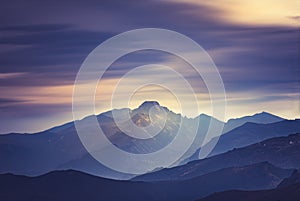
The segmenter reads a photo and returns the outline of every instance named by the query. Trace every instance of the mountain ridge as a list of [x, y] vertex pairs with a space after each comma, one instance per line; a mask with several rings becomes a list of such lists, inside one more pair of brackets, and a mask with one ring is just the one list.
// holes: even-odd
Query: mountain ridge
[[[70, 122], [35, 134], [12, 134], [0, 135], [0, 161], [7, 161], [0, 165], [0, 173], [9, 172], [18, 173], [28, 175], [38, 175], [56, 169], [67, 169], [71, 168], [96, 175], [110, 177], [108, 178], [128, 179], [134, 175], [118, 173], [107, 168], [98, 162], [86, 151], [77, 134], [75, 127], [74, 122]], [[132, 153], [148, 153], [162, 148], [168, 144], [176, 134], [179, 125], [178, 122], [183, 119], [183, 129], [188, 130], [190, 125], [189, 121], [199, 121], [200, 126], [197, 132], [196, 139], [185, 154], [175, 163], [171, 166], [175, 166], [189, 161], [189, 159], [202, 144], [204, 135], [207, 131], [209, 122], [213, 121], [219, 125], [223, 123], [207, 115], [200, 115], [195, 119], [189, 119], [173, 112], [165, 107], [160, 106], [158, 102], [146, 102], [138, 108], [131, 110], [127, 108], [119, 109], [115, 109], [117, 115], [122, 116], [126, 112], [131, 112], [130, 114], [138, 113], [140, 108], [145, 106], [146, 109], [153, 105], [167, 112], [169, 118], [161, 134], [152, 139], [147, 140], [136, 140], [123, 133], [114, 123], [112, 117], [112, 110], [102, 113], [98, 115], [94, 115], [100, 123], [101, 127], [111, 142], [119, 148]], [[146, 126], [148, 121], [139, 121], [139, 118], [148, 118], [148, 114], [144, 115], [137, 115], [137, 122], [141, 122], [141, 126]], [[93, 116], [88, 116], [79, 121], [88, 121]], [[22, 162], [27, 164], [25, 167], [20, 164], [20, 157]]]
[[[90, 200], [95, 201], [100, 199], [113, 201], [122, 200], [134, 200], [156, 201], [160, 200], [171, 201], [191, 201], [210, 194], [214, 192], [228, 189], [237, 188], [246, 190], [261, 189], [267, 189], [272, 187], [281, 180], [291, 174], [292, 170], [278, 168], [265, 162], [264, 162], [245, 167], [234, 167], [228, 168], [214, 172], [195, 178], [189, 180], [173, 182], [174, 181], [150, 182], [128, 181], [121, 181], [98, 177], [85, 173], [73, 170], [57, 171], [50, 172], [36, 177], [32, 177], [9, 174], [4, 174], [0, 175], [0, 199], [8, 201], [21, 200], [42, 200], [46, 201], [67, 200], [75, 200], [79, 201]], [[259, 172], [259, 180], [254, 176]], [[231, 177], [235, 178], [228, 182]]]
[[[162, 108], [166, 108], [167, 110], [172, 112], [175, 114], [183, 116], [181, 117], [186, 117], [180, 113], [176, 113], [166, 107], [161, 105], [158, 101], [152, 100], [148, 100], [143, 102], [136, 108], [132, 109], [128, 108], [124, 108], [112, 109], [102, 112], [98, 114], [89, 115], [74, 121], [80, 121], [91, 116], [98, 116], [103, 115], [107, 116], [112, 117], [111, 112], [113, 111], [132, 110], [130, 111], [136, 110], [143, 106], [147, 107], [154, 106], [158, 106]], [[253, 118], [257, 117], [261, 115], [267, 116], [271, 118], [273, 117], [278, 119], [273, 121], [268, 121], [267, 123], [283, 120], [285, 119], [269, 112], [263, 111], [260, 112], [251, 115], [241, 116], [242, 117], [231, 118], [226, 121], [223, 122], [227, 123], [231, 121], [234, 121], [242, 119]], [[71, 122], [66, 122], [66, 123], [51, 127], [37, 132], [19, 133], [13, 132], [9, 133], [1, 134], [0, 135], [19, 134], [36, 134], [52, 130], [52, 132], [54, 132], [58, 130], [57, 128], [65, 127], [66, 128], [75, 122], [73, 121], [69, 121]], [[196, 119], [201, 116], [204, 116], [208, 118], [212, 118], [219, 121], [222, 121], [214, 117], [204, 113], [200, 113], [200, 114], [194, 117], [188, 118], [191, 119]], [[250, 120], [244, 122], [254, 122], [260, 123], [256, 121], [248, 121]], [[226, 129], [223, 133], [227, 132]]]
[[232, 149], [241, 147], [261, 141], [270, 138], [275, 137], [286, 136], [287, 134], [299, 132], [300, 128], [300, 120], [296, 119], [297, 120], [285, 120], [268, 124], [260, 124], [252, 122], [246, 122], [241, 126], [234, 129], [222, 135], [218, 138], [214, 138], [209, 142], [202, 147], [201, 147], [191, 156], [190, 161], [198, 159], [198, 154], [201, 149], [205, 149], [206, 146], [212, 146], [209, 144], [215, 144], [215, 145], [209, 156], [211, 156], [223, 153]]
[[[279, 167], [284, 168], [289, 168], [300, 169], [300, 133], [296, 134], [292, 134], [288, 136], [284, 137], [278, 137], [265, 140], [245, 147], [234, 149], [225, 153], [224, 153], [207, 158], [190, 162], [184, 165], [179, 166], [170, 168], [166, 168], [155, 172], [148, 173], [134, 177], [132, 180], [139, 181], [150, 181], [173, 180], [182, 180], [187, 179], [209, 173], [209, 172], [214, 171], [228, 167], [243, 165], [246, 166], [254, 163], [258, 163], [263, 161], [267, 161], [272, 164]], [[276, 150], [276, 156], [273, 155]]]

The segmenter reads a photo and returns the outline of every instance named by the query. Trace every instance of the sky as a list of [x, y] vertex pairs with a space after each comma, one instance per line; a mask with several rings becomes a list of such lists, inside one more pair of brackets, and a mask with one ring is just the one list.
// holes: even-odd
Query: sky
[[[160, 28], [173, 30], [189, 37], [202, 46], [212, 58], [219, 71], [224, 83], [227, 99], [226, 119], [239, 117], [265, 111], [290, 119], [300, 118], [300, 27], [300, 1], [292, 0], [281, 1], [277, 0], [246, 0], [242, 1], [224, 0], [201, 1], [195, 0], [146, 0], [142, 1], [134, 0], [122, 1], [110, 0], [96, 1], [92, 0], [82, 1], [72, 1], [64, 0], [57, 2], [49, 1], [29, 1], [3, 0], [0, 9], [0, 133], [21, 132], [37, 132], [72, 120], [72, 95], [75, 78], [82, 63], [90, 52], [107, 39], [125, 31], [143, 28]], [[97, 114], [111, 109], [109, 93], [121, 77], [133, 67], [157, 62], [171, 66], [186, 74], [189, 80], [196, 89], [201, 113], [211, 114], [209, 95], [203, 81], [189, 72], [187, 64], [172, 55], [160, 52], [142, 51], [124, 57], [115, 62], [99, 84], [103, 87], [97, 94]], [[135, 108], [145, 100], [154, 99], [178, 113], [179, 107], [175, 96], [163, 87], [152, 85], [139, 88], [132, 98], [129, 107]], [[161, 69], [152, 68], [145, 74], [158, 78]], [[119, 107], [127, 106], [128, 102], [122, 102], [122, 94], [119, 95]], [[191, 107], [184, 115], [191, 117], [196, 116]], [[181, 87], [170, 77], [166, 77], [174, 87]], [[129, 80], [124, 86], [135, 86], [134, 80]], [[185, 93], [184, 87], [180, 93]]]

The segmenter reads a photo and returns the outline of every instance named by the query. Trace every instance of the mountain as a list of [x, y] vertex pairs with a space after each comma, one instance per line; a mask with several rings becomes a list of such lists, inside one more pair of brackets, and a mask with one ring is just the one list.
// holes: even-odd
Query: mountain
[[245, 116], [240, 118], [230, 119], [227, 121], [223, 131], [223, 133], [226, 133], [233, 129], [238, 127], [248, 122], [262, 124], [268, 124], [278, 122], [284, 120], [284, 119], [275, 115], [265, 112], [260, 112], [262, 113], [258, 113], [251, 116]]
[[0, 175], [0, 200], [11, 201], [35, 200], [52, 201], [80, 201], [91, 200], [89, 201], [104, 200], [117, 201], [122, 200], [141, 201], [139, 200], [152, 201], [164, 200], [167, 201], [191, 201], [217, 191], [225, 190], [234, 188], [248, 190], [265, 189], [272, 188], [284, 178], [290, 175], [292, 171], [278, 168], [268, 163], [264, 162], [245, 167], [238, 167], [228, 168], [207, 174], [190, 180], [180, 181], [148, 182], [120, 181], [102, 178], [71, 170], [65, 171], [57, 171], [36, 177], [30, 177], [7, 174]]
[[[68, 164], [72, 163], [72, 161], [81, 160], [78, 166], [72, 166], [71, 168], [79, 170], [86, 171], [92, 174], [101, 175], [113, 178], [126, 179], [130, 177], [130, 175], [117, 172], [107, 168], [93, 159], [86, 150], [82, 144], [78, 136], [73, 122], [34, 134], [16, 134], [0, 135], [0, 172], [4, 173], [9, 172], [17, 174], [30, 175], [39, 175], [51, 171], [59, 169], [70, 168]], [[110, 116], [112, 111], [98, 115], [97, 118], [102, 126], [106, 128], [110, 126], [110, 132], [107, 132], [111, 140], [118, 145], [117, 141], [114, 137], [114, 126], [112, 117]], [[125, 110], [117, 110], [117, 115], [121, 116]], [[88, 117], [80, 121], [88, 121], [90, 117]], [[127, 146], [127, 144], [123, 143], [123, 147]], [[121, 136], [118, 140], [122, 140]]]
[[242, 147], [271, 138], [276, 137], [285, 136], [289, 134], [294, 133], [300, 132], [300, 119], [296, 120], [286, 120], [274, 123], [267, 124], [247, 123], [224, 134], [218, 138], [214, 138], [204, 146], [200, 148], [191, 156], [190, 161], [198, 159], [200, 150], [212, 146], [211, 144], [215, 145], [214, 149], [211, 151], [210, 156], [226, 152], [234, 148], [238, 148]]
[[[74, 123], [72, 122], [41, 132], [33, 134], [9, 134], [0, 136], [0, 173], [7, 173], [7, 172], [32, 176], [43, 174], [50, 171], [64, 169], [73, 169], [83, 171], [88, 173], [110, 178], [127, 179], [133, 176], [113, 171], [94, 160], [82, 144], [77, 134]], [[190, 138], [190, 122], [194, 120], [183, 117], [179, 114], [176, 114], [154, 101], [146, 101], [137, 108], [133, 110], [127, 109], [119, 109], [103, 113], [96, 116], [100, 126], [111, 143], [127, 152], [136, 153], [136, 154], [154, 152], [164, 147], [170, 143], [177, 134], [181, 122], [182, 127], [186, 136], [186, 140]], [[142, 129], [150, 123], [153, 123], [155, 129], [161, 130], [155, 137], [147, 139], [136, 139], [122, 132], [114, 121], [113, 114], [120, 120], [123, 129], [131, 131], [133, 127], [130, 121], [133, 121], [138, 127]], [[85, 130], [89, 131], [91, 116], [78, 121], [85, 123]], [[131, 118], [126, 120], [126, 114]], [[161, 123], [164, 118], [165, 122]], [[191, 153], [197, 149], [195, 148]]]
[[[133, 110], [127, 108], [121, 109], [116, 109], [94, 116], [89, 116], [77, 122], [85, 122], [84, 130], [89, 131], [92, 117], [96, 117], [107, 138], [118, 148], [130, 153], [139, 154], [153, 152], [157, 151], [168, 145], [174, 139], [181, 126], [185, 141], [192, 140], [194, 124], [199, 122], [199, 127], [196, 136], [188, 150], [175, 162], [169, 167], [174, 167], [180, 164], [184, 164], [194, 159], [193, 156], [202, 144], [210, 123], [218, 127], [223, 125], [224, 123], [210, 116], [203, 114], [195, 118], [187, 118], [173, 112], [167, 108], [162, 106], [157, 101], [146, 101], [137, 108]], [[135, 176], [114, 171], [97, 162], [86, 150], [82, 144], [77, 134], [75, 127], [74, 122], [69, 123], [46, 130], [38, 133], [30, 134], [14, 134], [0, 135], [0, 173], [12, 173], [32, 176], [39, 175], [55, 170], [73, 169], [104, 177], [119, 179], [127, 179]], [[142, 130], [147, 128], [151, 122], [154, 126], [151, 129], [160, 131], [155, 137], [147, 139], [138, 139], [128, 135], [123, 131], [134, 131], [133, 123]], [[113, 117], [117, 117], [122, 127], [122, 131], [117, 124]], [[138, 132], [132, 132], [136, 135], [141, 134]], [[129, 119], [125, 118], [129, 115]]]
[[225, 153], [217, 155], [207, 158], [201, 160], [193, 161], [185, 165], [175, 167], [171, 168], [167, 168], [154, 172], [149, 173], [135, 177], [133, 180], [138, 181], [155, 181], [178, 180], [183, 180], [192, 178], [200, 176], [206, 174], [210, 172], [215, 171], [229, 167], [239, 166], [243, 166], [261, 162], [266, 161], [278, 167], [283, 168], [289, 168], [300, 169], [300, 134], [294, 134], [286, 137], [279, 137], [270, 139], [247, 146], [242, 148], [234, 149]]
[[[229, 120], [225, 123], [218, 120], [210, 116], [203, 114], [199, 115], [197, 118], [200, 123], [199, 124], [198, 134], [192, 146], [182, 158], [176, 165], [182, 165], [187, 163], [191, 161], [201, 159], [207, 157], [206, 154], [199, 155], [201, 148], [204, 153], [210, 152], [209, 156], [219, 153], [225, 152], [233, 148], [236, 148], [244, 146], [260, 141], [264, 139], [275, 137], [281, 135], [275, 134], [273, 136], [271, 132], [268, 136], [258, 138], [259, 140], [252, 139], [248, 143], [246, 138], [239, 143], [233, 144], [225, 142], [219, 142], [217, 145], [217, 141], [225, 139], [233, 133], [230, 132], [236, 129], [236, 128], [241, 127], [238, 131], [240, 134], [245, 133], [249, 130], [244, 124], [250, 123], [254, 123], [253, 126], [254, 127], [261, 125], [270, 124], [277, 122], [284, 121], [285, 119], [266, 112], [262, 112], [253, 115]], [[221, 136], [213, 136], [203, 147], [203, 136], [207, 131], [210, 123], [217, 127], [223, 126], [223, 131]], [[298, 132], [300, 132], [300, 129], [294, 130], [288, 130], [291, 132], [284, 132], [282, 135]], [[229, 146], [229, 149], [222, 149], [224, 144]], [[257, 128], [257, 131], [262, 132], [264, 128]], [[218, 145], [215, 149], [211, 150], [211, 147], [215, 147], [213, 146]], [[252, 128], [252, 132], [256, 130], [256, 128]], [[243, 138], [243, 135], [240, 136]]]
[[[140, 105], [137, 109], [132, 110], [128, 109], [117, 110], [111, 111], [97, 117], [101, 127], [105, 134], [112, 143], [119, 148], [124, 150], [128, 152], [139, 154], [143, 153], [147, 153], [156, 151], [164, 147], [170, 143], [177, 134], [181, 122], [188, 121], [178, 114], [176, 114], [169, 110], [165, 107], [160, 106], [158, 102], [154, 101], [146, 101]], [[151, 131], [155, 132], [156, 130], [160, 131], [158, 134], [151, 138], [145, 139], [136, 139], [145, 126], [149, 126], [149, 124], [155, 125]], [[136, 138], [130, 136], [124, 133], [123, 131], [127, 131], [127, 133], [132, 133], [137, 136]], [[135, 130], [131, 121], [133, 121], [138, 128], [141, 128], [141, 130]], [[113, 115], [118, 119], [121, 123], [117, 125], [114, 120]], [[128, 120], [126, 117], [126, 113], [130, 115]], [[121, 125], [122, 130], [120, 128]]]
[[228, 191], [221, 192], [215, 193], [209, 196], [199, 200], [197, 201], [221, 201], [225, 200], [246, 201], [274, 201], [278, 200], [283, 201], [298, 201], [300, 196], [300, 174], [296, 169], [293, 174], [289, 177], [283, 180], [278, 186], [278, 187], [271, 190], [249, 191], [232, 190]]
[[88, 154], [78, 138], [78, 136], [69, 131], [65, 131], [63, 135], [48, 131], [37, 134], [15, 134], [0, 136], [0, 172], [5, 173], [9, 172], [12, 173], [33, 176], [43, 174], [50, 171], [62, 169], [65, 168], [60, 165], [66, 163], [74, 158], [85, 157], [89, 159], [83, 162], [87, 164], [80, 163], [78, 167], [74, 167], [74, 169], [82, 170], [82, 166], [90, 165], [84, 170], [88, 170], [90, 174], [101, 175], [105, 174], [113, 178], [119, 178], [126, 179], [133, 176], [120, 173], [112, 170], [99, 163]]
[[[8, 172], [32, 176], [43, 174], [50, 171], [64, 169], [73, 169], [105, 177], [123, 179], [127, 179], [133, 175], [119, 173], [111, 170], [99, 163], [88, 153], [78, 137], [75, 127], [74, 122], [55, 127], [45, 131], [33, 134], [9, 134], [0, 136], [0, 161], [6, 161], [0, 164], [0, 173], [6, 173]], [[185, 136], [184, 140], [192, 140], [193, 130], [194, 124], [198, 121], [200, 125], [197, 131], [196, 139], [185, 153], [174, 165], [178, 164], [191, 156], [201, 145], [203, 141], [203, 137], [206, 132], [210, 121], [220, 124], [224, 123], [206, 115], [202, 115], [193, 119], [183, 117], [179, 114], [175, 114], [167, 108], [162, 106], [157, 101], [146, 101], [137, 108], [133, 110], [125, 108], [112, 110], [98, 115], [96, 117], [107, 138], [116, 146], [124, 151], [137, 154], [153, 152], [159, 150], [169, 144], [175, 138], [181, 124], [182, 132]], [[143, 129], [151, 123], [154, 125], [153, 129], [160, 130], [158, 134], [152, 138], [146, 139], [140, 139], [134, 138], [124, 133], [123, 131], [133, 131], [135, 127], [131, 124], [131, 120], [137, 127]], [[93, 115], [78, 121], [85, 123], [84, 130], [89, 131], [91, 122]], [[113, 117], [117, 118], [121, 124], [122, 130], [116, 124]], [[130, 119], [125, 118], [129, 115]], [[140, 132], [134, 132], [136, 135]]]
[[[217, 119], [205, 114], [202, 114], [191, 120], [187, 122], [186, 122], [185, 126], [187, 129], [185, 130], [188, 130], [190, 126], [190, 124], [195, 124], [193, 123], [198, 122], [198, 127], [197, 134], [194, 139], [193, 142], [189, 148], [184, 154], [177, 162], [173, 164], [173, 166], [177, 166], [180, 165], [185, 164], [191, 160], [191, 158], [199, 148], [199, 147], [203, 146], [205, 138], [204, 140], [204, 138], [207, 133], [210, 126], [210, 125], [221, 128], [224, 126], [224, 122], [220, 121]], [[207, 139], [208, 141], [212, 139], [213, 135], [210, 139]], [[191, 122], [191, 121], [195, 121], [196, 122]], [[189, 135], [186, 136], [189, 137]]]

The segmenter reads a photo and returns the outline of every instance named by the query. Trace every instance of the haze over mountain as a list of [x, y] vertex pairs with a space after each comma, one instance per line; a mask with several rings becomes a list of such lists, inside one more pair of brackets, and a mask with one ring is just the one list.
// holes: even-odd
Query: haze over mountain
[[[14, 134], [0, 135], [0, 161], [5, 161], [5, 163], [1, 163], [0, 168], [1, 173], [9, 172], [18, 174], [29, 175], [36, 175], [43, 174], [50, 171], [64, 169], [73, 169], [83, 171], [88, 173], [105, 177], [120, 179], [127, 179], [134, 176], [117, 172], [105, 167], [96, 161], [86, 150], [81, 143], [78, 136], [73, 121], [66, 124], [52, 128], [48, 130], [34, 134]], [[191, 157], [202, 144], [210, 122], [212, 121], [215, 125], [222, 125], [224, 123], [207, 115], [202, 114], [193, 119], [186, 118], [174, 113], [167, 108], [159, 105], [159, 103], [154, 101], [146, 101], [140, 105], [137, 109], [132, 110], [128, 109], [120, 109], [106, 112], [96, 116], [100, 125], [108, 139], [117, 147], [124, 150], [135, 154], [152, 152], [162, 148], [170, 143], [177, 133], [180, 123], [182, 123], [182, 127], [185, 132], [186, 140], [190, 139], [191, 133], [190, 126], [198, 121], [199, 126], [195, 140], [187, 151], [173, 166], [193, 160]], [[150, 139], [136, 139], [123, 133], [116, 124], [113, 118], [113, 112], [121, 121], [126, 113], [130, 115], [130, 119], [123, 121], [122, 124], [123, 129], [130, 131], [132, 128], [128, 121], [131, 121], [142, 129], [147, 126], [153, 121], [156, 128], [161, 131], [154, 137]], [[272, 115], [264, 113], [263, 117], [267, 119], [266, 121], [279, 120]], [[89, 117], [85, 117], [82, 121], [86, 122], [86, 129], [89, 130]], [[294, 130], [282, 128], [283, 135]], [[259, 116], [258, 121], [264, 121], [260, 115], [255, 115], [255, 118], [251, 118], [252, 120]], [[262, 127], [256, 123], [253, 127]], [[165, 119], [165, 124], [159, 123]], [[274, 136], [267, 134], [268, 138]], [[284, 128], [287, 125], [281, 124]], [[148, 114], [151, 109], [151, 115]]]
[[[72, 122], [35, 134], [9, 134], [0, 136], [0, 161], [6, 161], [0, 164], [0, 172], [10, 172], [18, 174], [31, 175], [36, 175], [45, 173], [49, 171], [64, 168], [79, 169], [90, 173], [113, 178], [128, 178], [129, 175], [115, 172], [105, 167], [93, 159], [82, 145], [78, 136], [73, 122]], [[112, 111], [106, 112], [96, 116], [100, 125], [108, 139], [116, 146], [129, 152], [136, 153], [146, 153], [158, 150], [168, 144], [177, 133], [179, 123], [183, 120], [183, 128], [188, 120], [170, 111], [166, 108], [160, 106], [157, 102], [149, 101], [143, 103], [140, 107], [134, 110], [126, 109], [115, 110], [114, 112], [118, 118], [122, 118], [126, 112], [130, 114], [131, 119], [142, 128], [148, 124], [150, 119], [149, 112], [150, 107], [155, 121], [160, 121], [163, 114], [167, 114], [166, 122], [163, 128], [157, 127], [161, 132], [151, 139], [135, 139], [123, 133], [118, 127], [113, 120]], [[89, 130], [89, 116], [80, 121], [86, 122], [86, 130]], [[129, 123], [125, 121], [122, 125], [128, 130], [132, 129]], [[68, 166], [71, 164], [79, 159], [78, 166]], [[160, 126], [160, 124], [153, 124], [156, 126]], [[24, 163], [28, 165], [23, 166]]]

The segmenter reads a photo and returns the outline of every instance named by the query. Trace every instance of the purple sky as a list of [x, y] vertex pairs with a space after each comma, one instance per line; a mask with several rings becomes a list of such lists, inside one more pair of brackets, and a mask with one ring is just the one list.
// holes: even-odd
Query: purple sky
[[[288, 118], [300, 118], [299, 108], [300, 52], [300, 41], [299, 18], [292, 9], [294, 5], [288, 0], [285, 7], [279, 4], [270, 5], [270, 1], [256, 5], [270, 9], [265, 13], [253, 6], [249, 0], [231, 7], [225, 4], [223, 0], [216, 0], [206, 4], [191, 0], [185, 1], [178, 0], [162, 1], [136, 1], [88, 1], [13, 1], [2, 1], [0, 11], [0, 133], [17, 132], [33, 132], [41, 130], [72, 120], [71, 106], [72, 96], [72, 88], [76, 74], [86, 56], [103, 41], [119, 33], [133, 29], [151, 27], [170, 29], [186, 35], [196, 41], [210, 54], [219, 70], [225, 85], [228, 101], [227, 118], [237, 117], [263, 111], [267, 111]], [[120, 65], [117, 70], [108, 75], [105, 81], [109, 83], [127, 71], [131, 63], [137, 64], [151, 62], [150, 56], [144, 53], [123, 60], [127, 65]], [[175, 62], [166, 55], [152, 56], [154, 60], [158, 60], [166, 63]], [[99, 112], [109, 109], [106, 105]]]

